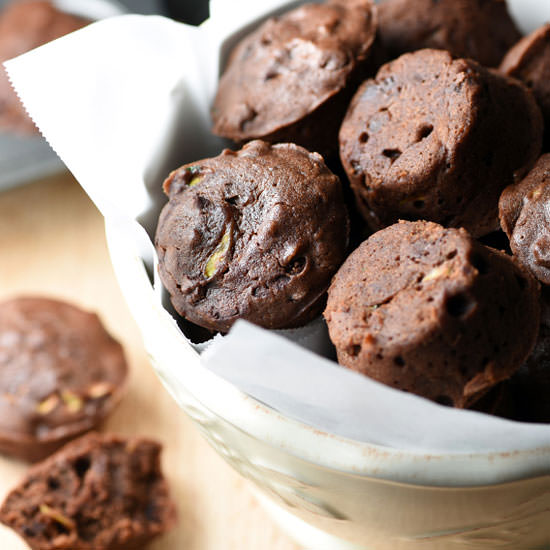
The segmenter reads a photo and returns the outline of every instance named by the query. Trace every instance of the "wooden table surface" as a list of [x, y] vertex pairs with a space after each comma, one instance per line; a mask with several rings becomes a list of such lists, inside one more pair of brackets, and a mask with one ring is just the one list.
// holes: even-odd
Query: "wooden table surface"
[[[87, 309], [98, 312], [111, 333], [124, 345], [132, 369], [128, 394], [103, 429], [124, 434], [137, 434], [155, 437], [164, 443], [163, 465], [179, 507], [180, 521], [176, 529], [150, 546], [150, 550], [298, 550], [296, 546], [273, 524], [256, 502], [247, 484], [209, 447], [189, 420], [163, 389], [149, 365], [138, 330], [127, 309], [112, 270], [106, 247], [102, 217], [72, 177], [64, 175], [0, 194], [0, 299], [26, 294], [40, 294], [69, 300]], [[0, 456], [0, 500], [25, 472], [26, 465]], [[7, 529], [0, 527], [0, 550], [25, 550], [27, 546]]]

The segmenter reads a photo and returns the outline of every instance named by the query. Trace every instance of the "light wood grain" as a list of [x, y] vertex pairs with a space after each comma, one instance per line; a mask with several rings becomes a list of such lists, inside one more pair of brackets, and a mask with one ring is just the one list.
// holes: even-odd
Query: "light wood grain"
[[[121, 433], [153, 436], [165, 444], [163, 463], [180, 511], [180, 521], [176, 530], [151, 545], [152, 550], [297, 550], [296, 546], [288, 540], [268, 518], [252, 496], [247, 483], [226, 465], [203, 440], [189, 420], [162, 388], [148, 363], [137, 328], [132, 320], [118, 288], [107, 253], [102, 218], [75, 181], [66, 175], [0, 194], [0, 299], [26, 294], [47, 295], [69, 300], [87, 309], [98, 312], [112, 334], [123, 343], [132, 371], [128, 394], [104, 429]], [[0, 500], [25, 472], [25, 465], [0, 456]], [[7, 529], [0, 527], [0, 550], [23, 550], [27, 547]]]

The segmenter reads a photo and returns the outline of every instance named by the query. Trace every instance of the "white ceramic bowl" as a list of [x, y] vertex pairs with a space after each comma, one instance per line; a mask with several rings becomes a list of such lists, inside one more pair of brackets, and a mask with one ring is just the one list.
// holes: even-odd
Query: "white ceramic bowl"
[[[263, 502], [285, 529], [306, 548], [338, 550], [489, 549], [504, 548], [517, 550], [550, 547], [550, 447], [508, 453], [450, 454], [420, 454], [356, 442], [322, 432], [283, 416], [239, 391], [204, 368], [195, 351], [182, 336], [172, 319], [152, 297], [150, 280], [136, 247], [117, 228], [107, 224], [107, 237], [115, 271], [140, 329], [153, 364], [168, 391], [197, 425], [211, 445], [237, 470], [254, 483]], [[550, 18], [550, 2], [546, 0], [518, 0], [511, 2], [513, 11], [525, 28]]]
[[166, 313], [150, 296], [150, 281], [137, 252], [119, 231], [107, 225], [107, 236], [114, 267], [133, 314], [143, 333], [144, 342], [156, 370], [168, 391], [197, 425], [211, 445], [239, 472], [255, 483], [273, 515], [295, 539], [311, 550], [389, 550], [466, 548], [471, 549], [507, 548], [517, 550], [550, 547], [550, 448], [504, 453], [423, 455], [352, 441], [322, 432], [283, 416], [244, 394], [203, 367], [194, 349], [189, 345]]

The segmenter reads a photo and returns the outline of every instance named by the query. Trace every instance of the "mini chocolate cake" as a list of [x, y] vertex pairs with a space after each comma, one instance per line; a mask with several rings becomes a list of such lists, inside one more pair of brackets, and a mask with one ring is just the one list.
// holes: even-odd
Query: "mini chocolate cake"
[[546, 24], [524, 38], [510, 50], [503, 60], [500, 69], [503, 73], [521, 80], [532, 90], [542, 110], [547, 126], [550, 125], [550, 24]]
[[540, 154], [543, 128], [541, 113], [532, 95], [520, 82], [484, 68], [474, 61], [454, 58], [447, 52], [436, 50], [421, 50], [401, 57], [381, 68], [375, 80], [368, 80], [360, 87], [350, 106], [340, 132], [340, 147], [341, 159], [354, 191], [359, 208], [372, 230], [377, 230], [403, 219], [412, 220], [421, 219], [434, 221], [448, 227], [465, 227], [475, 236], [482, 236], [498, 229], [498, 200], [503, 189], [529, 170]]
[[471, 58], [486, 66], [497, 67], [508, 49], [520, 39], [521, 35], [510, 16], [504, 0], [383, 0], [379, 5], [379, 32], [383, 45], [392, 59], [404, 53], [426, 48], [447, 50], [458, 57]]
[[69, 304], [43, 298], [19, 298], [0, 304], [0, 452], [31, 461], [40, 460], [71, 439], [95, 427], [111, 412], [121, 399], [127, 376], [127, 367], [121, 346], [105, 330], [97, 316], [83, 311]]
[[467, 408], [475, 411], [512, 420], [517, 420], [519, 416], [518, 405], [512, 381], [517, 376], [517, 372], [511, 378], [497, 384], [477, 402]]
[[543, 286], [541, 296], [541, 320], [538, 339], [533, 352], [515, 375], [509, 380], [517, 410], [516, 419], [532, 422], [550, 423], [550, 289]]
[[64, 447], [48, 459], [30, 469], [21, 483], [7, 497], [0, 510], [0, 521], [17, 532], [35, 550], [136, 550], [172, 527], [176, 520], [176, 511], [161, 471], [160, 460], [161, 445], [153, 441], [137, 438], [129, 439], [117, 436], [92, 433]]
[[531, 275], [515, 264], [509, 256], [479, 244], [463, 229], [447, 229], [431, 222], [401, 222], [374, 234], [350, 255], [336, 275], [330, 288], [325, 318], [341, 364], [391, 386], [446, 404], [462, 408], [473, 404], [498, 383], [507, 379], [519, 369], [533, 349], [539, 326], [539, 285]]
[[525, 179], [520, 182], [505, 189], [499, 202], [501, 225], [510, 239], [510, 246], [515, 257], [540, 281], [545, 284], [550, 284], [550, 154], [546, 154], [539, 159], [535, 166]]
[[518, 421], [544, 423], [550, 423], [550, 349], [550, 287], [542, 285], [541, 290], [541, 311], [538, 337], [534, 348], [527, 360], [511, 378], [499, 384], [473, 406], [475, 410]]
[[164, 188], [170, 200], [161, 213], [156, 236], [160, 275], [175, 308], [184, 318], [203, 327], [224, 332], [238, 319], [245, 319], [266, 328], [290, 328], [305, 324], [322, 311], [326, 291], [333, 275], [346, 257], [349, 225], [339, 179], [328, 170], [321, 156], [292, 144], [271, 145], [261, 141], [253, 141], [237, 152], [226, 150], [218, 157], [199, 161], [176, 170], [165, 182]]
[[323, 4], [307, 4], [279, 17], [271, 18], [238, 44], [232, 53], [220, 82], [213, 108], [214, 133], [241, 142], [259, 138], [272, 142], [292, 142], [322, 154], [327, 158], [337, 158], [338, 145], [337, 141], [338, 129], [352, 94], [357, 86], [367, 75], [369, 59], [376, 34], [376, 9], [370, 0], [333, 0]]
[[90, 21], [60, 11], [49, 1], [43, 0], [12, 1], [0, 14], [0, 128], [25, 133], [34, 133], [38, 131], [27, 114], [11, 86], [1, 63], [31, 50], [35, 48], [87, 25]]

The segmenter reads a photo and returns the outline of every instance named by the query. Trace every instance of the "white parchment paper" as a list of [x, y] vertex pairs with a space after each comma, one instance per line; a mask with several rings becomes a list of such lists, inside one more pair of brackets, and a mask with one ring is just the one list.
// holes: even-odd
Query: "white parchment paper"
[[[150, 273], [154, 273], [155, 252], [151, 241], [160, 209], [165, 202], [160, 186], [169, 171], [184, 163], [219, 154], [225, 143], [210, 134], [209, 106], [213, 98], [220, 67], [233, 43], [267, 14], [300, 3], [281, 0], [212, 0], [210, 20], [200, 28], [189, 27], [161, 17], [123, 16], [101, 21], [6, 64], [10, 76], [25, 105], [41, 131], [108, 220], [136, 245]], [[432, 452], [459, 452], [508, 451], [550, 446], [550, 426], [520, 424], [472, 412], [449, 409], [387, 387], [353, 373], [296, 345], [279, 335], [239, 322], [227, 337], [220, 338], [201, 356], [204, 365], [248, 394], [287, 415], [329, 432], [362, 441], [408, 450]], [[531, 12], [520, 12], [528, 22], [550, 19], [550, 2], [531, 0]], [[159, 280], [149, 290], [159, 300], [163, 300]], [[513, 2], [516, 14], [523, 0]]]

